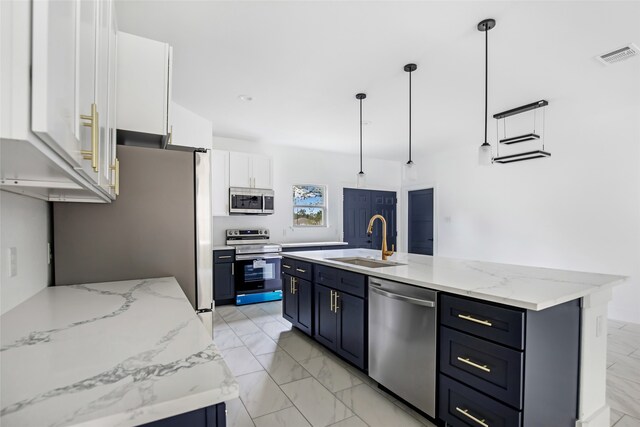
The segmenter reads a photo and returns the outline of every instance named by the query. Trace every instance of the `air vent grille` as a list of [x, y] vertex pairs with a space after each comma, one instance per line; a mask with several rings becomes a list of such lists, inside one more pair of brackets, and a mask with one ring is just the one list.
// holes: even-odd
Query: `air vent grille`
[[600, 55], [596, 57], [599, 61], [607, 65], [623, 61], [640, 54], [640, 50], [635, 44], [631, 43], [630, 44], [607, 53]]

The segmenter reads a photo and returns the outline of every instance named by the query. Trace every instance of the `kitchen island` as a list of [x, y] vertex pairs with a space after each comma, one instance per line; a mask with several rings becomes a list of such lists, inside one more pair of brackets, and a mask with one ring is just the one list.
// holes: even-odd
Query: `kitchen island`
[[48, 287], [1, 317], [1, 396], [0, 425], [5, 426], [134, 426], [186, 415], [189, 425], [198, 425], [193, 420], [206, 420], [207, 426], [216, 424], [212, 418], [224, 416], [215, 412], [224, 411], [223, 402], [238, 397], [240, 388], [175, 279], [169, 277], [152, 279], [67, 286]]
[[[283, 263], [292, 267], [285, 275], [284, 315], [298, 327], [345, 359], [366, 370], [367, 335], [377, 332], [366, 327], [369, 285], [372, 278], [388, 280], [440, 292], [439, 342], [440, 418], [456, 426], [475, 419], [491, 425], [534, 425], [546, 408], [556, 404], [559, 419], [566, 420], [554, 425], [609, 426], [609, 408], [606, 402], [606, 334], [607, 304], [611, 297], [611, 288], [626, 279], [621, 276], [463, 260], [400, 253], [389, 257], [387, 265], [375, 268], [349, 263], [349, 258], [380, 260], [380, 251], [361, 249], [295, 252], [286, 254]], [[574, 409], [563, 409], [562, 399], [566, 399]], [[292, 295], [296, 298], [293, 305], [288, 303]], [[454, 350], [467, 352], [456, 356]], [[459, 398], [460, 405], [449, 402]], [[327, 309], [321, 304], [327, 298]], [[326, 313], [334, 313], [335, 321]], [[362, 345], [358, 350], [351, 343]], [[295, 308], [293, 315], [286, 311]], [[489, 362], [478, 363], [478, 358]]]

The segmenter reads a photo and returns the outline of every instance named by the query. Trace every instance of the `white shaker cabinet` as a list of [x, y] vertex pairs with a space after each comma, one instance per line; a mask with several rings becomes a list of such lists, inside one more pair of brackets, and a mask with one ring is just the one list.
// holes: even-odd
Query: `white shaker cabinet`
[[212, 122], [198, 115], [175, 102], [171, 102], [171, 118], [170, 131], [171, 135], [169, 143], [173, 145], [210, 149], [212, 148], [213, 128]]
[[160, 135], [165, 135], [169, 134], [171, 89], [171, 69], [172, 49], [169, 44], [122, 32], [118, 32], [117, 87], [117, 117], [116, 121], [118, 129]]
[[230, 152], [230, 187], [261, 188], [271, 189], [273, 185], [272, 174], [272, 159], [266, 156], [240, 152]]
[[211, 153], [212, 183], [212, 216], [229, 216], [229, 179], [230, 153], [227, 151], [217, 150], [213, 149]]

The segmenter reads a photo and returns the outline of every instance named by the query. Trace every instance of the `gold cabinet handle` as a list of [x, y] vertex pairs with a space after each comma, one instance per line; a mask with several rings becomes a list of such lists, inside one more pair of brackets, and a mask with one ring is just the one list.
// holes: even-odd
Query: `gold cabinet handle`
[[491, 372], [491, 369], [486, 365], [481, 365], [477, 363], [472, 361], [468, 358], [458, 357], [457, 356], [457, 360], [468, 365], [486, 372]]
[[293, 277], [290, 277], [290, 292], [293, 296]]
[[91, 128], [91, 150], [81, 150], [81, 154], [85, 160], [91, 160], [93, 170], [98, 173], [99, 169], [98, 164], [98, 159], [99, 123], [97, 108], [96, 103], [91, 103], [91, 115], [80, 115], [81, 120], [85, 121], [81, 125]]
[[462, 319], [470, 321], [476, 323], [491, 327], [492, 326], [491, 322], [487, 320], [483, 320], [475, 318], [470, 315], [458, 314], [458, 317]]
[[119, 160], [120, 159], [116, 158], [114, 163], [115, 164], [110, 166], [110, 169], [113, 170], [115, 175], [114, 180], [114, 184], [110, 185], [110, 188], [113, 188], [114, 190], [115, 195], [117, 196], [119, 195], [120, 183], [120, 179], [119, 177], [120, 173]]
[[329, 292], [331, 293], [330, 298], [330, 308], [333, 313], [334, 311], [334, 291], [332, 290]]
[[485, 419], [479, 419], [468, 412], [468, 409], [462, 409], [458, 407], [455, 407], [456, 411], [457, 411], [478, 424], [479, 425], [483, 427], [489, 427], [489, 426], [486, 422], [485, 424]]
[[337, 313], [339, 308], [338, 303], [338, 301], [339, 295], [337, 291], [335, 292], [334, 293], [334, 298], [335, 302], [334, 303], [334, 307], [335, 313]]
[[295, 278], [292, 278], [293, 284], [293, 294], [295, 295], [297, 292], [297, 278], [293, 277]]
[[229, 259], [232, 257], [229, 255], [223, 255], [218, 257], [220, 259]]
[[298, 268], [296, 268], [296, 272], [297, 271], [301, 273], [306, 273], [306, 270]]
[[291, 269], [291, 266], [284, 264], [282, 264], [282, 267], [287, 269]]

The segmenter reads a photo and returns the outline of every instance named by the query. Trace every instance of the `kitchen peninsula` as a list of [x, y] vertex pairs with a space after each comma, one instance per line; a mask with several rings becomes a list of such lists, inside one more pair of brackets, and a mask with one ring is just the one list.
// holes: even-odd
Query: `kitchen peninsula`
[[[287, 314], [291, 295], [296, 297], [297, 326], [344, 358], [366, 370], [368, 338], [379, 331], [372, 330], [370, 289], [381, 279], [438, 291], [439, 383], [439, 418], [453, 425], [466, 425], [462, 420], [479, 420], [478, 425], [534, 425], [552, 411], [553, 400], [567, 399], [572, 409], [555, 401], [557, 415], [550, 415], [553, 425], [609, 426], [609, 407], [606, 400], [606, 358], [607, 304], [611, 297], [611, 288], [625, 280], [623, 276], [589, 273], [398, 253], [381, 262], [380, 251], [364, 249], [296, 252], [286, 253], [283, 263], [291, 266], [290, 280], [285, 276], [283, 313], [296, 321], [296, 315]], [[343, 347], [350, 343], [338, 336], [331, 348], [331, 337], [326, 338], [327, 314], [323, 306], [325, 287], [327, 300], [331, 291], [331, 312], [338, 317], [337, 335], [362, 336], [361, 352]], [[361, 301], [360, 332], [353, 329], [356, 298]], [[306, 294], [314, 295], [314, 299], [302, 300]], [[340, 323], [346, 315], [351, 320]], [[455, 357], [454, 351], [464, 352]]]
[[[169, 277], [152, 279], [67, 286], [48, 287], [1, 317], [2, 399], [0, 422], [3, 426], [34, 425], [43, 426], [134, 426], [164, 420], [162, 426], [179, 425], [208, 426], [223, 425], [224, 402], [238, 397], [239, 386], [175, 279]], [[165, 424], [174, 416], [173, 424]]]

